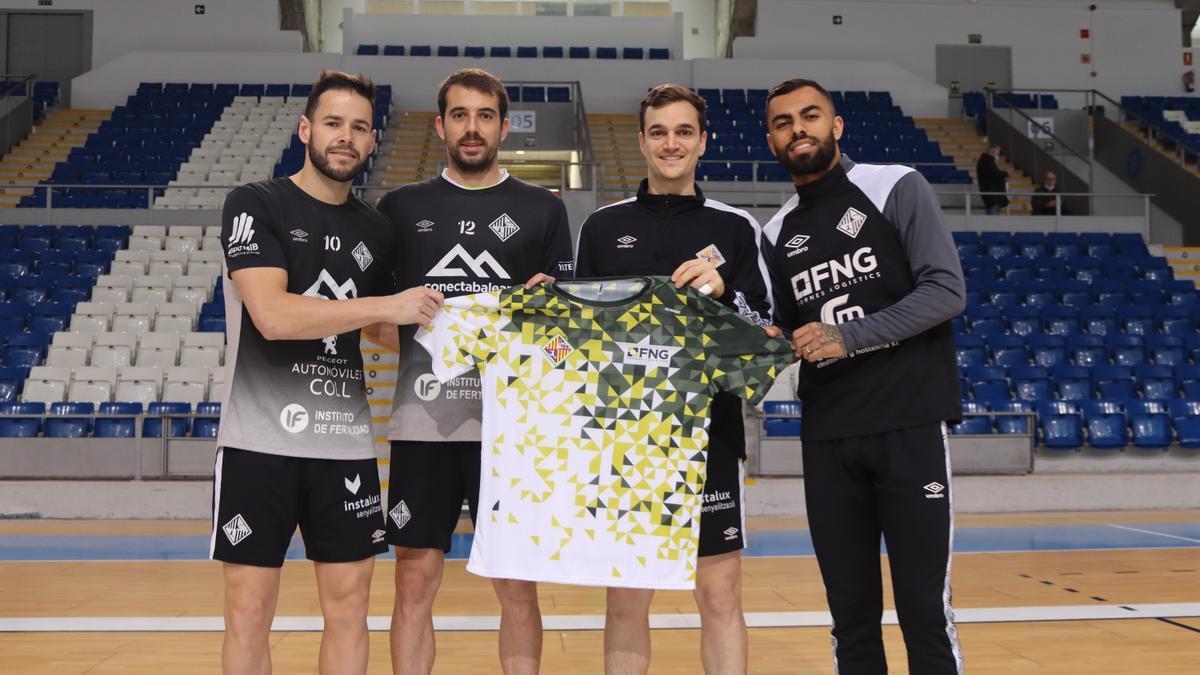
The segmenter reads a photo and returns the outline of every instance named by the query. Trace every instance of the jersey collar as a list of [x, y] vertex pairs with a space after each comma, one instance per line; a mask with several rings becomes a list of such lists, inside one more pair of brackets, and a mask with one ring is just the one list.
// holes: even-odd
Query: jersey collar
[[443, 169], [441, 173], [441, 177], [450, 184], [460, 189], [469, 191], [486, 190], [497, 186], [503, 183], [509, 178], [509, 173], [505, 168], [500, 168], [501, 177], [497, 182], [491, 185], [485, 186], [466, 186], [458, 183], [451, 178], [448, 173], [448, 169]]
[[705, 198], [699, 186], [694, 185], [695, 195], [662, 195], [649, 193], [649, 187], [648, 178], [643, 178], [639, 186], [636, 199], [639, 204], [656, 211], [664, 211], [670, 213], [677, 213], [701, 206], [705, 203]]

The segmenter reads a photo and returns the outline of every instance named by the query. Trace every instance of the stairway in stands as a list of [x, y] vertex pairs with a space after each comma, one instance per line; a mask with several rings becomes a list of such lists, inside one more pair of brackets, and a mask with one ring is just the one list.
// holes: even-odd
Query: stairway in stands
[[34, 183], [50, 177], [57, 163], [66, 160], [72, 148], [82, 147], [88, 135], [97, 130], [101, 123], [110, 118], [111, 110], [69, 109], [50, 110], [38, 126], [34, 127], [29, 136], [11, 150], [0, 162], [0, 207], [16, 207], [22, 196], [33, 194], [33, 188], [8, 187], [22, 183]]
[[[949, 118], [916, 118], [917, 125], [925, 129], [930, 139], [938, 143], [944, 154], [953, 157], [956, 167], [970, 173], [974, 186], [978, 185], [975, 168], [979, 157], [987, 148], [987, 139], [977, 133], [972, 120]], [[998, 163], [1001, 169], [1008, 172], [1010, 177], [1008, 183], [1009, 190], [1015, 193], [1032, 192], [1036, 184], [1036, 180], [1027, 176], [1013, 165], [1002, 155]], [[1030, 198], [1023, 196], [1010, 196], [1009, 214], [1030, 214]]]
[[[372, 170], [370, 183], [392, 187], [422, 181], [434, 177], [445, 163], [445, 145], [438, 135], [434, 126], [435, 112], [410, 111], [395, 113], [391, 115], [381, 152]], [[557, 191], [560, 186], [560, 168], [553, 164], [525, 163], [514, 163], [501, 159], [501, 165], [515, 177]]]
[[645, 174], [645, 164], [638, 145], [639, 124], [637, 114], [589, 114], [587, 118], [592, 141], [594, 160], [602, 165], [598, 180], [601, 193], [599, 197], [605, 204], [635, 196], [640, 182]]

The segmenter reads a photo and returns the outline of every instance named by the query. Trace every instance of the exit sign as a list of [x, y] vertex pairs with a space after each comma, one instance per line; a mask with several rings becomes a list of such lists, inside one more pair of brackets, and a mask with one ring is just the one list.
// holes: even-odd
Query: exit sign
[[843, 25], [843, 15], [833, 15], [832, 20], [833, 25]]
[[204, 15], [206, 11], [206, 5], [202, 4], [196, 4], [194, 7], [194, 13], [197, 15]]
[[968, 35], [968, 44], [982, 44], [982, 34], [972, 33]]

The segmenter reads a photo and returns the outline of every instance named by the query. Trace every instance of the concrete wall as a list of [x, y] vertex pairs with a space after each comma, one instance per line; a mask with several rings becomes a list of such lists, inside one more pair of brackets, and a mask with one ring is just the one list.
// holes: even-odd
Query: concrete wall
[[[56, 0], [51, 8], [39, 7], [37, 0], [10, 0], [4, 3], [6, 9], [57, 10], [90, 10], [94, 12], [92, 66], [97, 67], [134, 51], [179, 50], [206, 52], [228, 51], [243, 52], [299, 52], [302, 48], [300, 34], [294, 31], [279, 31], [278, 0], [106, 0], [99, 2], [84, 0]], [[195, 4], [205, 4], [205, 15], [195, 15]]]
[[[967, 44], [969, 33], [981, 33], [983, 44], [1013, 46], [1013, 79], [1015, 87], [1096, 88], [1118, 95], [1146, 93], [1169, 94], [1181, 92], [1180, 77], [1182, 73], [1180, 15], [1171, 0], [1110, 0], [1089, 12], [1087, 0], [841, 0], [837, 2], [800, 0], [759, 0], [756, 37], [735, 39], [734, 58], [827, 58], [890, 61], [928, 80], [935, 80], [935, 44]], [[1081, 55], [1094, 45], [1091, 65], [1081, 63]], [[1080, 38], [1080, 29], [1090, 28], [1091, 41]], [[833, 15], [842, 15], [843, 25], [832, 25]]]

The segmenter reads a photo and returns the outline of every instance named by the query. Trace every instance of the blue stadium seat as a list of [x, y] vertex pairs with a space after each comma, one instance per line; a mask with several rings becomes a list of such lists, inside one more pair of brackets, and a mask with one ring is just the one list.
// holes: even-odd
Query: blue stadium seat
[[489, 50], [489, 56], [493, 58], [510, 58], [512, 55], [511, 47], [505, 46], [492, 46]]
[[8, 367], [0, 367], [0, 403], [14, 402], [18, 399], [23, 388], [23, 384], [26, 377], [26, 372], [24, 368]]
[[437, 47], [437, 56], [442, 57], [455, 57], [459, 56], [459, 47], [455, 45], [441, 45]]
[[538, 58], [538, 48], [535, 46], [518, 46], [516, 54], [517, 58]]
[[0, 437], [13, 437], [28, 438], [38, 436], [41, 426], [41, 419], [46, 410], [45, 404], [40, 402], [9, 402], [0, 404], [0, 415], [28, 415], [32, 417], [8, 418], [0, 418]]
[[1043, 309], [1044, 332], [1051, 335], [1070, 336], [1079, 332], [1079, 310], [1076, 308], [1053, 305]]
[[1100, 396], [1102, 399], [1120, 400], [1130, 399], [1136, 396], [1135, 384], [1132, 367], [1123, 366], [1105, 365], [1094, 366], [1092, 373]]
[[961, 423], [951, 427], [951, 433], [958, 435], [989, 435], [993, 433], [991, 422], [989, 416], [985, 414], [979, 414], [988, 412], [987, 406], [981, 403], [971, 402], [963, 402], [963, 415]]
[[1004, 368], [992, 366], [977, 366], [966, 368], [966, 370], [972, 397], [976, 400], [1010, 400], [1012, 396], [1010, 385]]
[[556, 58], [561, 59], [564, 55], [563, 47], [559, 46], [544, 46], [542, 49], [542, 58]]
[[1162, 333], [1180, 338], [1184, 338], [1195, 330], [1195, 318], [1191, 307], [1186, 306], [1166, 305], [1156, 309], [1154, 318]]
[[596, 59], [617, 59], [617, 49], [614, 47], [596, 47]]
[[650, 60], [670, 60], [670, 52], [669, 48], [649, 48], [648, 53]]
[[[191, 412], [191, 404], [184, 402], [151, 402], [147, 411], [147, 415], [187, 414]], [[148, 417], [143, 423], [143, 437], [161, 437], [163, 432], [163, 421], [168, 418], [154, 417]], [[189, 418], [169, 418], [169, 437], [186, 437], [189, 426]]]
[[1118, 332], [1116, 312], [1111, 308], [1099, 306], [1086, 306], [1081, 309], [1080, 315], [1083, 332], [1091, 335], [1106, 336], [1114, 334]]
[[1149, 361], [1157, 365], [1174, 367], [1186, 363], [1183, 339], [1174, 335], [1156, 334], [1146, 337], [1146, 345]]
[[1057, 390], [1059, 400], [1078, 401], [1094, 398], [1095, 391], [1090, 369], [1081, 366], [1060, 365], [1051, 370]]
[[1034, 334], [1029, 336], [1028, 341], [1031, 349], [1033, 365], [1049, 367], [1069, 364], [1066, 348], [1066, 339], [1056, 335]]
[[569, 87], [557, 86], [547, 87], [547, 102], [571, 102], [571, 91]]
[[1108, 336], [1105, 341], [1110, 351], [1110, 359], [1114, 364], [1124, 366], [1137, 366], [1146, 363], [1146, 355], [1143, 338], [1138, 335], [1124, 335], [1119, 334]]
[[142, 414], [143, 410], [142, 402], [102, 402], [99, 407], [98, 415], [126, 415], [130, 417], [101, 417], [96, 420], [94, 427], [94, 436], [98, 438], [132, 438], [136, 436], [136, 420], [133, 416]]
[[1083, 446], [1082, 417], [1079, 413], [1079, 409], [1072, 403], [1047, 401], [1037, 405], [1039, 429], [1041, 433], [1043, 443], [1048, 449], [1063, 450], [1073, 450]]
[[1068, 337], [1068, 349], [1072, 362], [1076, 365], [1092, 367], [1108, 364], [1108, 351], [1104, 344], [1104, 339], [1098, 336], [1076, 334]]
[[1052, 386], [1047, 369], [1039, 366], [1020, 366], [1009, 369], [1016, 400], [1035, 402], [1049, 400], [1053, 398]]
[[192, 437], [212, 438], [216, 438], [219, 430], [219, 418], [221, 410], [221, 404], [218, 402], [201, 402], [196, 405], [195, 412], [199, 415], [212, 415], [212, 417], [198, 417], [194, 419], [192, 431]]
[[1171, 418], [1165, 414], [1157, 414], [1142, 414], [1131, 416], [1130, 422], [1132, 442], [1135, 447], [1145, 449], [1166, 449], [1172, 444], [1174, 437]]
[[1129, 443], [1127, 420], [1120, 404], [1114, 401], [1086, 401], [1082, 403], [1082, 408], [1085, 415], [1088, 437], [1088, 444], [1095, 448], [1104, 449], [1116, 449], [1125, 447]]
[[1178, 365], [1174, 368], [1174, 372], [1183, 392], [1183, 398], [1190, 399], [1200, 400], [1200, 364], [1185, 364]]
[[573, 46], [569, 48], [568, 53], [569, 58], [574, 59], [586, 59], [591, 58], [591, 51], [590, 47], [580, 46]]
[[1148, 335], [1156, 332], [1155, 321], [1155, 308], [1139, 304], [1118, 309], [1118, 321], [1121, 331], [1131, 335]]
[[989, 335], [985, 339], [990, 355], [990, 360], [992, 364], [1005, 367], [1029, 365], [1029, 353], [1025, 343], [1025, 339], [1018, 335], [1002, 335]]
[[465, 46], [463, 52], [463, 56], [470, 58], [484, 58], [486, 54], [485, 46]]
[[1135, 375], [1141, 396], [1145, 399], [1174, 399], [1178, 392], [1178, 383], [1175, 379], [1173, 369], [1169, 366], [1147, 365], [1135, 367]]
[[955, 344], [957, 364], [961, 368], [986, 365], [987, 361], [987, 354], [983, 337], [972, 335], [958, 335], [955, 339]]
[[[998, 434], [1030, 434], [1029, 420], [1026, 416], [998, 415], [993, 417]], [[1029, 403], [1021, 401], [991, 401], [988, 407], [991, 412], [1006, 413], [1029, 412], [1033, 410]]]
[[1200, 399], [1191, 399], [1189, 400], [1177, 400], [1171, 402], [1170, 412], [1178, 442], [1182, 447], [1191, 449], [1200, 448]]
[[45, 437], [68, 438], [83, 438], [88, 436], [92, 426], [91, 417], [95, 410], [95, 404], [91, 402], [56, 402], [51, 404], [50, 411], [50, 416], [45, 420]]
[[1009, 330], [1014, 335], [1024, 338], [1041, 333], [1041, 312], [1037, 307], [1017, 306], [1008, 309]]
[[622, 49], [622, 59], [629, 60], [641, 60], [645, 58], [645, 53], [643, 48], [637, 47], [626, 47]]
[[405, 45], [385, 45], [383, 49], [383, 55], [388, 56], [405, 56]]
[[539, 86], [521, 86], [521, 100], [524, 102], [545, 102], [546, 98], [545, 93], [545, 87]]
[[361, 44], [357, 46], [356, 53], [358, 55], [379, 55], [379, 46], [376, 44]]
[[409, 55], [414, 57], [419, 56], [427, 57], [433, 55], [433, 50], [431, 45], [411, 45], [409, 48]]

